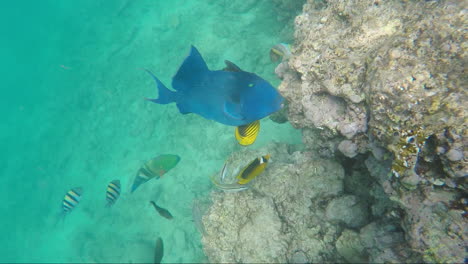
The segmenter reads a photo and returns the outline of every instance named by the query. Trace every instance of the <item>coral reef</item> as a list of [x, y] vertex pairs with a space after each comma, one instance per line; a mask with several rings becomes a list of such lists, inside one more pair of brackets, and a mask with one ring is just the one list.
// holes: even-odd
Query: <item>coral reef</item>
[[[253, 182], [250, 189], [235, 193], [212, 193], [213, 203], [203, 218], [206, 233], [202, 240], [206, 254], [211, 262], [283, 262], [296, 263], [319, 262], [465, 262], [467, 200], [466, 181], [467, 173], [466, 144], [467, 80], [463, 73], [466, 62], [466, 11], [461, 1], [376, 1], [308, 0], [295, 22], [295, 41], [291, 58], [280, 63], [274, 71], [282, 81], [279, 89], [289, 102], [286, 108], [270, 118], [278, 123], [288, 121], [302, 132], [305, 151], [295, 151], [283, 145], [273, 144], [257, 151], [244, 149], [232, 155], [230, 159], [246, 162], [250, 157], [271, 154], [273, 162]], [[280, 8], [286, 1], [278, 1], [273, 4]]]
[[[202, 219], [206, 232], [202, 239], [205, 252], [211, 262], [248, 263], [293, 263], [363, 261], [379, 259], [395, 261], [403, 261], [409, 259], [410, 253], [394, 249], [395, 245], [405, 245], [403, 233], [395, 231], [395, 234], [372, 241], [363, 240], [360, 231], [372, 224], [381, 230], [385, 230], [394, 217], [384, 217], [381, 222], [368, 224], [371, 220], [370, 203], [376, 203], [378, 197], [366, 201], [358, 195], [347, 193], [344, 187], [345, 171], [339, 163], [330, 159], [323, 159], [310, 152], [295, 151], [283, 144], [271, 144], [262, 149], [256, 150], [244, 149], [231, 155], [230, 160], [237, 159], [244, 162], [255, 156], [271, 154], [273, 162], [269, 164], [264, 173], [258, 176], [253, 182], [251, 188], [245, 191], [233, 193], [212, 192], [213, 204]], [[382, 257], [381, 249], [394, 258]]]
[[[429, 262], [463, 262], [465, 257], [466, 219], [466, 205], [460, 206], [466, 200], [467, 154], [467, 79], [464, 73], [467, 59], [467, 29], [466, 6], [462, 1], [348, 1], [334, 0], [326, 1], [308, 0], [303, 9], [303, 13], [296, 18], [295, 41], [289, 61], [280, 64], [275, 72], [283, 81], [278, 89], [289, 100], [287, 117], [293, 126], [302, 130], [304, 143], [313, 151], [326, 158], [336, 157], [345, 163], [351, 158], [365, 165], [371, 179], [376, 182], [364, 191], [375, 200], [369, 205], [373, 216], [380, 219], [376, 226], [365, 227], [359, 232], [371, 261], [394, 261], [409, 254], [385, 240], [402, 241], [404, 232], [413, 251], [420, 254], [423, 260]], [[388, 245], [385, 249], [369, 250], [365, 232], [374, 233], [380, 239], [378, 243]], [[341, 217], [335, 214], [336, 208], [346, 208], [338, 196], [337, 205], [329, 204], [328, 212], [338, 218], [332, 220], [349, 224], [350, 215]], [[350, 246], [340, 242], [340, 255], [348, 261], [353, 260], [347, 252], [360, 252], [360, 246], [356, 244]], [[349, 232], [344, 235], [355, 240], [357, 234]], [[359, 177], [352, 172], [350, 177]]]

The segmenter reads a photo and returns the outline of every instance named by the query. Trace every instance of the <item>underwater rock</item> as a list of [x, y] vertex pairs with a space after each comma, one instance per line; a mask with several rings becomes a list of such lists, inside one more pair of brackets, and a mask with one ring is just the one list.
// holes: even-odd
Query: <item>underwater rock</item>
[[[304, 5], [303, 13], [296, 18], [295, 43], [292, 56], [288, 64], [291, 70], [281, 69], [283, 81], [279, 88], [290, 103], [288, 118], [293, 125], [299, 128], [311, 128], [318, 127], [330, 129], [334, 134], [338, 132], [344, 137], [357, 143], [355, 137], [369, 130], [372, 140], [377, 140], [394, 155], [393, 172], [398, 176], [414, 169], [426, 139], [432, 135], [437, 135], [437, 146], [463, 145], [463, 138], [467, 136], [464, 113], [468, 110], [465, 103], [468, 98], [466, 78], [462, 78], [466, 54], [465, 33], [456, 29], [466, 27], [462, 4], [456, 1], [443, 2], [437, 1], [416, 2], [412, 1], [390, 2], [361, 1], [357, 2], [329, 1], [310, 1]], [[445, 170], [452, 176], [467, 175], [466, 162], [461, 159], [460, 152], [453, 152], [451, 156], [440, 156]], [[459, 136], [441, 133], [447, 129]], [[370, 141], [365, 137], [360, 137], [358, 141]]]
[[347, 157], [351, 158], [355, 157], [358, 153], [357, 154], [358, 147], [356, 144], [349, 140], [344, 140], [338, 145], [338, 149]]
[[336, 243], [336, 248], [339, 254], [350, 263], [367, 263], [367, 258], [365, 249], [362, 244], [360, 240], [359, 233], [345, 228], [341, 235], [338, 239]]
[[454, 149], [450, 149], [446, 154], [447, 158], [451, 161], [458, 161], [462, 160], [464, 156], [462, 151], [460, 150]]
[[412, 262], [419, 262], [417, 256], [414, 255], [406, 245], [403, 231], [396, 225], [392, 223], [383, 221], [373, 222], [360, 229], [359, 235], [361, 243], [365, 247], [367, 252], [369, 255], [369, 263], [387, 263], [391, 262], [395, 263]]
[[358, 228], [364, 226], [368, 221], [368, 212], [367, 205], [364, 201], [360, 201], [356, 196], [352, 195], [346, 195], [334, 199], [329, 203], [326, 209], [326, 216], [328, 220], [342, 222], [347, 226], [353, 228]]
[[288, 263], [302, 264], [306, 264], [309, 263], [308, 258], [305, 253], [301, 250], [297, 250], [292, 254], [291, 259], [288, 260]]
[[249, 160], [249, 156], [257, 156], [266, 153], [270, 153], [273, 161], [265, 170], [263, 174], [257, 177], [248, 190], [235, 193], [212, 193], [213, 204], [203, 218], [206, 234], [202, 240], [205, 252], [211, 262], [279, 262], [283, 263], [295, 259], [298, 252], [303, 252], [308, 262], [343, 261], [334, 252], [339, 226], [325, 221], [325, 206], [328, 199], [338, 196], [343, 192], [344, 171], [342, 167], [335, 161], [312, 158], [309, 153], [294, 152], [293, 159], [281, 159], [285, 146], [274, 144], [262, 150], [248, 150], [244, 149], [232, 155], [229, 159], [233, 162], [235, 157], [244, 163]]
[[[467, 27], [465, 2], [457, 1], [344, 1], [336, 0], [322, 1], [308, 0], [301, 14], [295, 20], [295, 44], [292, 48], [292, 56], [288, 62], [289, 70], [282, 67], [278, 73], [282, 80], [279, 90], [289, 103], [288, 110], [288, 119], [293, 126], [302, 130], [304, 142], [310, 150], [316, 151], [323, 157], [333, 157], [337, 148], [348, 157], [360, 158], [353, 153], [373, 152], [365, 161], [366, 166], [381, 188], [370, 188], [380, 201], [370, 205], [373, 216], [386, 217], [397, 204], [405, 218], [398, 223], [403, 226], [410, 245], [414, 252], [420, 252], [423, 260], [431, 262], [464, 262], [464, 232], [450, 231], [450, 227], [461, 225], [460, 212], [450, 208], [438, 210], [443, 202], [430, 201], [438, 195], [430, 195], [438, 188], [446, 188], [457, 197], [466, 196], [467, 156], [468, 135], [466, 113], [468, 109], [468, 85], [465, 72], [468, 46], [466, 40], [468, 36], [462, 29]], [[386, 248], [372, 253], [370, 261], [402, 259], [406, 252], [401, 249]], [[358, 146], [356, 151], [347, 152], [343, 140], [349, 140]], [[385, 198], [387, 194], [392, 202]]]
[[[276, 211], [273, 202], [269, 197], [254, 199], [252, 193], [247, 191], [238, 193], [230, 193], [224, 196], [218, 193], [213, 196], [215, 201], [209, 212], [203, 219], [207, 235], [203, 237], [203, 243], [210, 262], [222, 263], [244, 262], [248, 263], [269, 262], [285, 262], [286, 243], [282, 242], [283, 238], [281, 234], [281, 221]], [[243, 212], [239, 212], [237, 204], [241, 203], [245, 206]]]

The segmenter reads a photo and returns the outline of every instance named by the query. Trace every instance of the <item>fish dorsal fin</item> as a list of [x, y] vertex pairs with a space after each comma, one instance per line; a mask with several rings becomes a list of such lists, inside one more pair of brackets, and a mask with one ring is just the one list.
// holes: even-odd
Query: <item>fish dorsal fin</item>
[[223, 71], [234, 72], [242, 72], [242, 70], [236, 65], [232, 62], [228, 60], [223, 61], [225, 62], [226, 66], [223, 70]]
[[193, 84], [199, 83], [204, 74], [209, 71], [209, 70], [206, 64], [198, 50], [192, 45], [189, 55], [185, 59], [176, 74], [173, 78], [172, 85], [174, 89], [179, 91], [188, 89], [189, 87], [193, 87]]
[[240, 104], [228, 101], [227, 100], [224, 104], [224, 113], [231, 118], [237, 119], [238, 120], [242, 120], [246, 118], [242, 116], [240, 112]]

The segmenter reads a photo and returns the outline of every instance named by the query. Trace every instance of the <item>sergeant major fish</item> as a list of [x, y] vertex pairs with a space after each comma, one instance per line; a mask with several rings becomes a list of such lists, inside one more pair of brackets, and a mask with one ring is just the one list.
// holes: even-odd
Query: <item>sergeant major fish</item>
[[113, 205], [119, 197], [120, 195], [121, 189], [121, 185], [119, 180], [113, 180], [108, 184], [106, 193], [107, 207], [109, 207]]
[[231, 126], [240, 126], [248, 124], [261, 119], [279, 110], [283, 107], [283, 103], [284, 99], [273, 86], [263, 79], [255, 74], [240, 70], [240, 68], [232, 63], [226, 63], [229, 70], [219, 70], [213, 71], [209, 70], [201, 55], [195, 47], [191, 46], [190, 54], [184, 61], [175, 75], [172, 79], [172, 86], [176, 91], [169, 90], [159, 79], [148, 70], [146, 70], [153, 78], [157, 85], [159, 92], [159, 97], [156, 99], [146, 99], [155, 103], [164, 104], [175, 102], [181, 114], [195, 113], [207, 119]]
[[80, 201], [82, 196], [83, 190], [81, 187], [75, 187], [71, 189], [65, 194], [65, 195], [62, 201], [62, 206], [61, 211], [58, 216], [57, 220], [55, 223], [56, 226], [59, 222], [64, 220], [66, 215], [67, 215], [78, 205]]
[[63, 214], [66, 214], [72, 211], [79, 203], [80, 202], [83, 191], [84, 190], [80, 187], [75, 187], [68, 191], [65, 195], [63, 199], [62, 204]]

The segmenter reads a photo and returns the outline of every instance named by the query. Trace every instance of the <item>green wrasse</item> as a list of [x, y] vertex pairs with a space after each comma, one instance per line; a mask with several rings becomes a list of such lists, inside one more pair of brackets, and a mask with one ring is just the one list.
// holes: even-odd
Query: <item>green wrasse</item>
[[161, 177], [171, 169], [175, 167], [178, 163], [180, 161], [180, 157], [177, 155], [168, 154], [164, 154], [156, 157], [148, 161], [139, 169], [137, 173], [131, 189], [131, 192], [135, 191], [137, 187], [153, 178], [159, 179]]

